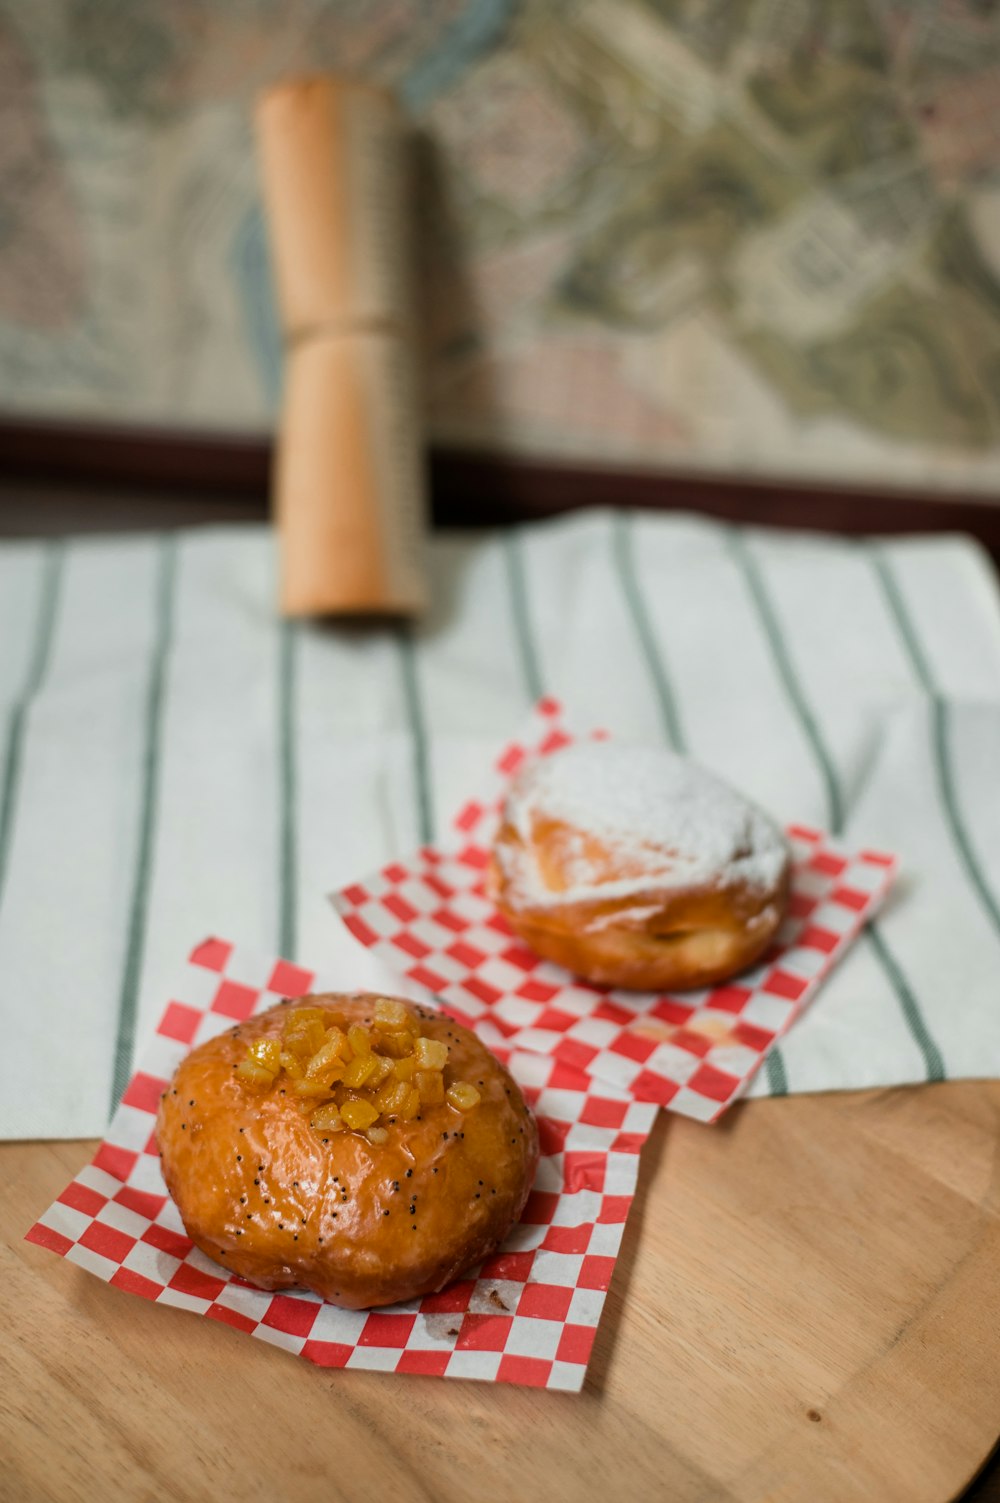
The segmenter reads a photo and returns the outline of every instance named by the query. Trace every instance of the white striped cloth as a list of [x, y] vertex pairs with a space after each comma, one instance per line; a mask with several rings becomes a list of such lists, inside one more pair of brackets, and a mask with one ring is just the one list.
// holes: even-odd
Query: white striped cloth
[[477, 786], [484, 764], [544, 690], [560, 696], [578, 725], [604, 724], [621, 736], [671, 743], [719, 771], [787, 822], [820, 823], [851, 842], [898, 851], [904, 867], [895, 897], [757, 1078], [751, 1095], [1000, 1074], [1000, 614], [989, 565], [967, 540], [948, 538], [862, 543], [736, 529], [693, 517], [589, 513], [504, 534], [439, 535], [432, 544], [434, 613], [419, 629], [280, 624], [274, 616], [274, 544], [268, 529], [244, 527], [127, 539], [5, 544], [0, 550], [0, 952], [0, 1136], [96, 1136], [127, 1076], [136, 1041], [156, 1023], [191, 944], [212, 932], [340, 974], [345, 986], [372, 984], [372, 960], [341, 931], [324, 895], [430, 837]]

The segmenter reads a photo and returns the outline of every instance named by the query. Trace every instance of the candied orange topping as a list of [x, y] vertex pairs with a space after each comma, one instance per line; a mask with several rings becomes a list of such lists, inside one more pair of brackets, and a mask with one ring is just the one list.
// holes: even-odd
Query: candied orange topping
[[380, 997], [374, 1002], [371, 1027], [352, 1022], [347, 1028], [327, 1024], [324, 1013], [318, 1008], [294, 1007], [287, 1013], [281, 1039], [260, 1039], [251, 1044], [235, 1072], [244, 1083], [259, 1087], [271, 1086], [281, 1075], [288, 1079], [292, 1094], [309, 1104], [311, 1127], [325, 1136], [346, 1129], [363, 1132], [374, 1145], [388, 1141], [390, 1125], [417, 1117], [423, 1104], [446, 1104], [456, 1111], [467, 1112], [480, 1102], [480, 1092], [470, 1083], [455, 1080], [445, 1083], [449, 1047], [443, 1042], [416, 1033], [416, 1021], [402, 1002]]

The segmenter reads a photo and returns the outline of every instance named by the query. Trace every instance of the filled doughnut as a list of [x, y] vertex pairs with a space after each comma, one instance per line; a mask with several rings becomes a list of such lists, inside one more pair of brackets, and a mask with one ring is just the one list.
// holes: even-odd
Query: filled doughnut
[[182, 1061], [160, 1104], [156, 1129], [164, 1178], [191, 1239], [210, 1259], [268, 1291], [301, 1286], [342, 1307], [361, 1308], [389, 1304], [439, 1290], [496, 1248], [518, 1220], [530, 1190], [538, 1156], [538, 1130], [513, 1078], [473, 1034], [445, 1016], [397, 999], [367, 995], [324, 994], [282, 1003], [198, 1047]]
[[761, 958], [775, 936], [787, 906], [791, 857], [782, 831], [769, 816], [713, 774], [668, 751], [605, 741], [586, 741], [523, 765], [510, 784], [493, 850], [489, 881], [492, 895], [515, 933], [535, 952], [592, 982], [626, 989], [677, 990], [717, 984]]

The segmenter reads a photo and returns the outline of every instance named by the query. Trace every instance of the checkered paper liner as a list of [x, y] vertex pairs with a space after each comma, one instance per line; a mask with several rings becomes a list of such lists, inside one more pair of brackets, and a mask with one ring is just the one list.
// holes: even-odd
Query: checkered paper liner
[[253, 956], [215, 938], [194, 949], [182, 986], [171, 1001], [96, 1155], [27, 1233], [27, 1240], [56, 1252], [122, 1290], [216, 1320], [326, 1367], [358, 1368], [505, 1382], [574, 1391], [580, 1390], [636, 1185], [639, 1156], [656, 1112], [613, 1088], [599, 1087], [579, 1071], [537, 1054], [501, 1050], [538, 1120], [542, 1153], [535, 1185], [520, 1222], [497, 1253], [441, 1293], [376, 1311], [344, 1311], [303, 1290], [269, 1295], [227, 1272], [191, 1245], [162, 1177], [153, 1128], [160, 1095], [188, 1050], [285, 997], [339, 988], [298, 966]]
[[505, 746], [491, 768], [491, 784], [481, 797], [466, 804], [456, 818], [454, 847], [427, 847], [332, 895], [332, 902], [352, 935], [408, 981], [427, 991], [491, 1043], [539, 1053], [629, 1093], [636, 1100], [652, 1102], [704, 1122], [714, 1122], [746, 1088], [770, 1047], [796, 1020], [884, 898], [896, 874], [896, 857], [875, 851], [847, 851], [817, 830], [792, 825], [787, 831], [794, 859], [789, 913], [773, 947], [760, 963], [724, 985], [678, 994], [640, 993], [590, 985], [533, 953], [519, 941], [484, 892], [485, 871], [507, 781], [528, 756], [545, 756], [573, 742], [557, 701], [542, 700], [527, 734]]

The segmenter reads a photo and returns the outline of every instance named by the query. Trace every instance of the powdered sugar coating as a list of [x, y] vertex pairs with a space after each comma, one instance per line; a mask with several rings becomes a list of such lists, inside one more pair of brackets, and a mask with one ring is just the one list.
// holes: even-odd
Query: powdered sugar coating
[[[496, 852], [504, 875], [530, 903], [550, 905], [587, 901], [598, 889], [601, 900], [638, 895], [650, 889], [745, 886], [766, 890], [778, 883], [790, 857], [782, 830], [765, 812], [712, 773], [669, 751], [608, 741], [576, 743], [524, 766], [514, 779], [505, 801], [504, 817], [523, 842], [521, 858], [501, 848]], [[536, 862], [522, 857], [531, 851], [535, 822], [541, 820], [562, 824], [573, 831], [562, 847], [562, 876], [567, 885], [557, 890], [546, 884]], [[595, 859], [594, 841], [601, 846], [601, 859]]]

